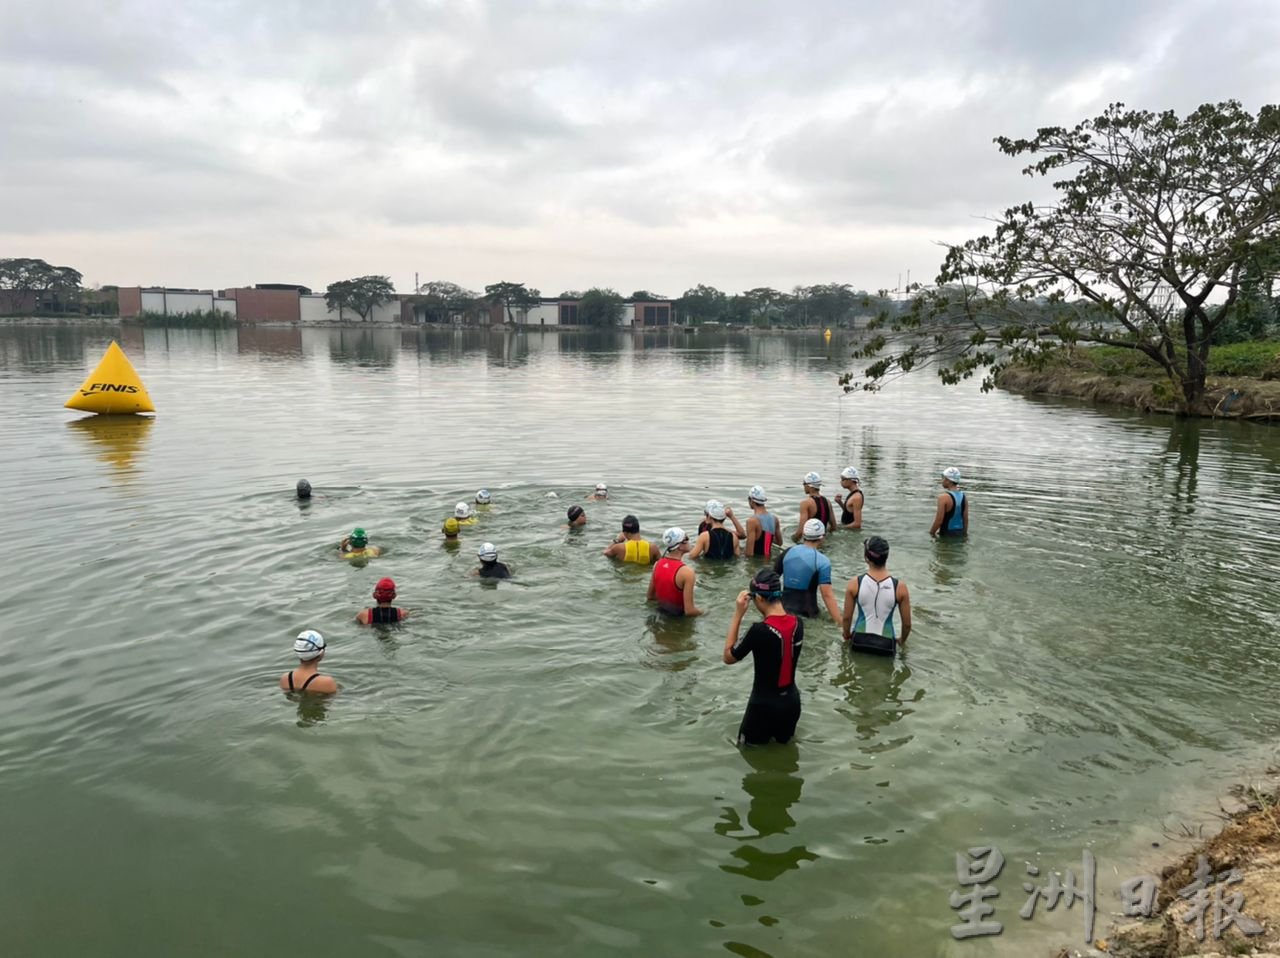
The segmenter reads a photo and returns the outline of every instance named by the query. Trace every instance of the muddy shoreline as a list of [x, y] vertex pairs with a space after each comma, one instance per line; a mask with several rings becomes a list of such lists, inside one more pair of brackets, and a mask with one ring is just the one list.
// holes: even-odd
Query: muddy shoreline
[[1169, 388], [1164, 381], [1103, 374], [1095, 371], [1068, 367], [1056, 367], [1038, 370], [1020, 366], [1010, 366], [1001, 371], [996, 379], [996, 385], [1013, 393], [1076, 398], [1104, 405], [1113, 405], [1146, 412], [1209, 418], [1241, 419], [1266, 422], [1280, 422], [1280, 381], [1245, 378], [1214, 377], [1209, 380], [1204, 401], [1192, 410], [1181, 409], [1163, 394]]

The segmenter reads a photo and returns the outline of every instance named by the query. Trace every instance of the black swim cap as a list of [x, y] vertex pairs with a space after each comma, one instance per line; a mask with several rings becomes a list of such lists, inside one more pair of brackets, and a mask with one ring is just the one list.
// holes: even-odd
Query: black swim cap
[[749, 593], [754, 596], [759, 596], [763, 598], [776, 598], [782, 595], [782, 583], [778, 574], [771, 568], [763, 568], [756, 573], [749, 584]]
[[622, 522], [622, 530], [626, 533], [638, 533], [640, 529], [638, 518], [633, 515], [627, 515]]
[[873, 536], [864, 540], [864, 554], [870, 561], [881, 565], [886, 562], [889, 554], [889, 545], [886, 539], [879, 536]]
[[576, 519], [584, 514], [584, 509], [579, 505], [572, 505], [567, 511], [567, 516], [570, 522], [577, 520]]
[[305, 479], [301, 479], [297, 481], [296, 489], [297, 497], [303, 499], [310, 498], [312, 490], [309, 481]]

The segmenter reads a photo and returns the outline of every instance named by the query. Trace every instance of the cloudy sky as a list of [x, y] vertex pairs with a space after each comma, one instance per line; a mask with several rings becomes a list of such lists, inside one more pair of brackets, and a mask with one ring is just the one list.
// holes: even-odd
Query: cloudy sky
[[365, 273], [387, 273], [403, 292], [420, 279], [448, 279], [476, 289], [496, 280], [524, 281], [548, 294], [595, 285], [676, 295], [699, 281], [730, 290], [839, 281], [872, 290], [933, 276], [942, 255], [938, 245], [982, 232], [982, 217], [1035, 195], [1035, 185], [991, 145], [997, 134], [1030, 135], [1037, 126], [1074, 123], [1118, 99], [1132, 106], [1185, 111], [1203, 102], [1237, 97], [1251, 109], [1280, 99], [1280, 4], [1272, 0], [971, 0], [876, 2], [856, 0], [130, 0], [15, 0], [0, 5], [0, 256], [34, 256], [80, 269], [89, 283], [217, 287], [268, 282], [326, 283]]

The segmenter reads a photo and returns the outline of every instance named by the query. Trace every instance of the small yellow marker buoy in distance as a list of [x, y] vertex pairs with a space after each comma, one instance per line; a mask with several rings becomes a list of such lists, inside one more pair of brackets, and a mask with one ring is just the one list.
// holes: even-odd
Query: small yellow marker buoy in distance
[[154, 413], [155, 408], [146, 389], [129, 359], [117, 343], [113, 341], [97, 366], [65, 404], [66, 408], [98, 414], [121, 414]]
[[824, 341], [829, 344], [832, 337], [832, 333], [830, 328], [826, 328], [824, 332]]

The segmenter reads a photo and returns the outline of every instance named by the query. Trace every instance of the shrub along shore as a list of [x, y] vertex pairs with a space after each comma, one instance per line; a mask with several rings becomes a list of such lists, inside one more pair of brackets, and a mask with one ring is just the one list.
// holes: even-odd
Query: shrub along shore
[[1163, 369], [1138, 351], [1115, 347], [1077, 347], [1069, 349], [1042, 366], [1012, 365], [1003, 369], [995, 380], [998, 386], [1015, 393], [1077, 398], [1152, 412], [1264, 421], [1280, 421], [1280, 339], [1215, 346], [1210, 354], [1206, 398], [1192, 410], [1181, 409], [1173, 388]]

